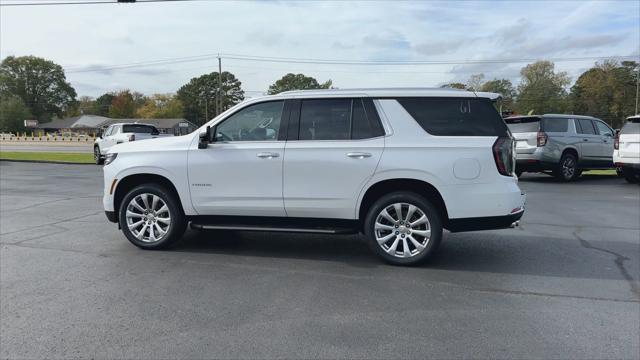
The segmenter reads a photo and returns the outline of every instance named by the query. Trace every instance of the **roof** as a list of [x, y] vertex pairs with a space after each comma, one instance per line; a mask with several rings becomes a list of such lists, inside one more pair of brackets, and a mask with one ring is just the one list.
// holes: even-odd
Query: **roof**
[[636, 115], [630, 116], [626, 118], [627, 121], [638, 120], [640, 120], [640, 114]]
[[597, 119], [594, 117], [585, 115], [563, 114], [545, 114], [541, 115], [521, 115], [511, 116], [504, 119], [514, 119], [535, 118], [551, 118], [574, 119]]
[[197, 126], [183, 118], [161, 119], [144, 119], [140, 118], [126, 119], [114, 119], [106, 117], [94, 115], [82, 115], [79, 116], [56, 120], [46, 123], [39, 124], [37, 128], [46, 129], [61, 129], [84, 128], [96, 128], [105, 127], [117, 123], [137, 123], [153, 125], [159, 128], [172, 128], [181, 123], [187, 123], [193, 127]]
[[288, 97], [333, 96], [358, 96], [381, 97], [412, 97], [419, 96], [442, 97], [482, 97], [494, 99], [501, 96], [499, 94], [482, 92], [477, 93], [470, 91], [460, 89], [444, 88], [354, 88], [352, 89], [325, 89], [303, 90], [296, 90], [283, 92], [272, 96], [277, 97]]

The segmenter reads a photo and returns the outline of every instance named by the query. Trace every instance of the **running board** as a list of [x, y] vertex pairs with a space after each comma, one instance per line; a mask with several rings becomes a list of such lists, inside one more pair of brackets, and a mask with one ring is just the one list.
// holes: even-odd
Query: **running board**
[[300, 218], [254, 217], [220, 216], [214, 216], [202, 217], [198, 216], [191, 219], [191, 228], [201, 230], [230, 230], [251, 231], [274, 232], [307, 233], [330, 234], [352, 234], [358, 232], [357, 222], [353, 221], [338, 219], [312, 219]]

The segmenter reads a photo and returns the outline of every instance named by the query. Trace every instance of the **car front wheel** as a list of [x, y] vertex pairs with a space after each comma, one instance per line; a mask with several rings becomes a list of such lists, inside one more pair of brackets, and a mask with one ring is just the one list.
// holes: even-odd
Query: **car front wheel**
[[101, 155], [100, 150], [98, 146], [95, 146], [94, 149], [94, 160], [97, 165], [100, 165], [104, 163], [104, 160]]
[[123, 232], [130, 242], [143, 249], [159, 249], [168, 247], [181, 238], [186, 228], [187, 222], [176, 197], [164, 188], [155, 184], [145, 184], [137, 187], [128, 192], [123, 199], [119, 211], [119, 221]]
[[374, 252], [388, 263], [396, 265], [415, 265], [427, 260], [438, 248], [442, 235], [442, 222], [439, 214], [435, 207], [428, 200], [417, 194], [409, 192], [395, 192], [384, 196], [374, 203], [366, 215], [364, 232], [368, 243]]

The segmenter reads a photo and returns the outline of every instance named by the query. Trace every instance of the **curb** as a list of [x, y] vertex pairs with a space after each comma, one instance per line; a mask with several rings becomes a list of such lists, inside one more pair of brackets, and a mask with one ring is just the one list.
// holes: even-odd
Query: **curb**
[[58, 161], [36, 160], [26, 160], [10, 159], [6, 159], [0, 158], [0, 162], [13, 162], [34, 163], [44, 163], [55, 164], [76, 165], [91, 165], [98, 166], [94, 163], [86, 163], [72, 162]]

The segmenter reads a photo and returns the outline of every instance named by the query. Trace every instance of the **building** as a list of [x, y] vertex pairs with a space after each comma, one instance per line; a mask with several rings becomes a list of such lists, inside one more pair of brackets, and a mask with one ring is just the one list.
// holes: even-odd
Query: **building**
[[114, 123], [137, 123], [154, 125], [158, 128], [159, 132], [165, 134], [184, 135], [190, 133], [196, 129], [196, 125], [183, 118], [167, 119], [114, 119], [106, 117], [94, 115], [81, 115], [75, 117], [60, 119], [38, 125], [36, 131], [47, 133], [95, 135], [99, 129], [103, 129]]

